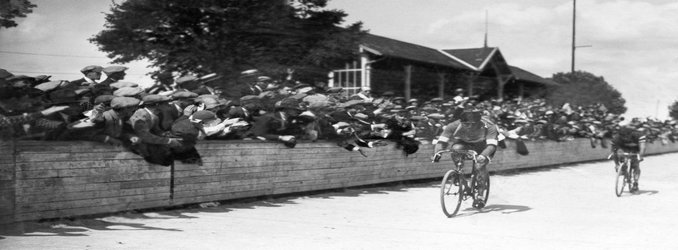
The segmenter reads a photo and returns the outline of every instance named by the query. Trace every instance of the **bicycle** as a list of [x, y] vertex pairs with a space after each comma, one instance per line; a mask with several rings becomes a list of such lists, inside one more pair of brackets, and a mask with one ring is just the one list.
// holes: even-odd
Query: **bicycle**
[[[615, 162], [616, 179], [615, 186], [615, 193], [617, 197], [620, 197], [623, 191], [625, 186], [628, 185], [629, 192], [632, 193], [635, 191], [631, 188], [633, 183], [634, 169], [631, 168], [631, 161], [632, 157], [636, 157], [640, 161], [640, 155], [636, 153], [628, 153], [624, 152], [620, 154], [617, 154], [617, 158]], [[611, 159], [614, 154], [610, 154], [607, 159]]]
[[[442, 179], [440, 195], [440, 199], [443, 212], [448, 218], [456, 215], [462, 203], [470, 198], [474, 201], [473, 208], [481, 209], [487, 202], [489, 195], [490, 185], [489, 174], [484, 177], [485, 188], [483, 197], [485, 198], [482, 203], [475, 202], [478, 197], [479, 183], [478, 178], [480, 171], [477, 167], [478, 163], [477, 158], [478, 153], [472, 150], [443, 150], [436, 153], [437, 160], [444, 153], [451, 152], [453, 160], [455, 164], [455, 168], [447, 171]], [[469, 177], [463, 172], [464, 160], [472, 160], [472, 166]]]

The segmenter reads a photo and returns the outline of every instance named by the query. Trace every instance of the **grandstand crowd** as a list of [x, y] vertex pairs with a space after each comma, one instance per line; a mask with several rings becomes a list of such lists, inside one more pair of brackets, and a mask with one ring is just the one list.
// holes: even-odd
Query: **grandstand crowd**
[[292, 148], [300, 141], [333, 141], [340, 147], [364, 155], [362, 148], [395, 145], [407, 155], [418, 151], [419, 145], [435, 143], [444, 126], [457, 119], [464, 110], [472, 109], [481, 110], [487, 118], [498, 126], [500, 147], [506, 148], [504, 140], [544, 140], [567, 141], [578, 137], [591, 139], [591, 147], [607, 147], [607, 141], [622, 126], [630, 126], [644, 133], [650, 142], [670, 143], [678, 139], [675, 120], [637, 119], [625, 122], [623, 117], [609, 112], [604, 105], [575, 106], [568, 104], [556, 106], [548, 105], [544, 99], [521, 98], [506, 100], [482, 100], [464, 95], [464, 89], [458, 89], [448, 98], [433, 98], [429, 100], [407, 99], [395, 95], [392, 91], [377, 93], [363, 91], [353, 94], [341, 88], [305, 84], [288, 79], [280, 80], [269, 77], [256, 70], [243, 71], [236, 86], [229, 89], [211, 88], [205, 81], [210, 78], [189, 75], [176, 78], [172, 84], [157, 84], [147, 88], [124, 81], [126, 67], [118, 66], [101, 67], [93, 65], [82, 69], [83, 78], [71, 81], [51, 80], [49, 75], [33, 76], [17, 75], [0, 68], [0, 137], [5, 140], [95, 141], [123, 147], [142, 156], [149, 162], [166, 166], [177, 160], [187, 163], [203, 164], [195, 145], [201, 140], [256, 140], [278, 142]]

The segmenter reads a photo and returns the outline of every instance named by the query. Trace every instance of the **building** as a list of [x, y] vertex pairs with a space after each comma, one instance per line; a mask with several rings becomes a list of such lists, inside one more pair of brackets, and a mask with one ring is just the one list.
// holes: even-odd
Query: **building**
[[440, 97], [444, 98], [458, 88], [463, 88], [468, 96], [478, 96], [482, 98], [498, 98], [503, 99], [507, 94], [511, 96], [536, 96], [530, 91], [542, 91], [547, 86], [558, 84], [516, 67], [510, 66], [506, 61], [498, 47], [488, 47], [464, 49], [450, 49], [440, 50], [371, 34], [367, 34], [362, 40], [359, 49], [360, 58], [341, 69], [334, 70], [330, 75], [329, 86], [345, 88], [351, 94], [364, 90], [379, 94], [388, 91], [392, 91], [398, 96], [402, 96], [406, 99], [415, 98], [429, 99], [435, 97]]

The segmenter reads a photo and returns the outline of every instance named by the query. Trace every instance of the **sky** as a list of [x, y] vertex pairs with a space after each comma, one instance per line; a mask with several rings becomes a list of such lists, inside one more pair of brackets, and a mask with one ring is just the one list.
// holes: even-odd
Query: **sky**
[[[488, 45], [500, 49], [508, 63], [544, 77], [550, 77], [555, 73], [570, 71], [572, 39], [572, 0], [475, 0], [471, 1], [433, 0], [330, 0], [327, 8], [344, 10], [348, 15], [345, 24], [361, 21], [364, 28], [374, 34], [438, 49], [478, 48], [483, 46], [487, 20]], [[583, 46], [576, 50], [575, 68], [600, 76], [623, 94], [628, 110], [625, 117], [648, 117], [667, 118], [669, 105], [678, 99], [678, 17], [678, 2], [673, 0], [581, 0], [577, 2], [576, 25], [576, 46]], [[87, 40], [104, 28], [104, 14], [109, 12], [111, 0], [31, 0], [39, 6], [25, 18], [17, 19], [19, 27], [0, 30], [0, 67], [16, 74], [34, 75], [51, 74], [53, 79], [73, 80], [80, 78], [79, 70], [88, 65], [110, 65], [110, 59]], [[130, 63], [126, 81], [149, 84], [153, 81], [146, 74], [149, 70], [145, 61]]]

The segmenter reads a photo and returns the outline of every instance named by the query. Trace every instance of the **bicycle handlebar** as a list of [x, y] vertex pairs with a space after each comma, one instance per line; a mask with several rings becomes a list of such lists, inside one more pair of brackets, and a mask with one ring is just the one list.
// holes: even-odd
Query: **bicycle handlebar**
[[640, 159], [640, 154], [636, 153], [632, 153], [624, 152], [623, 153], [619, 153], [615, 154], [616, 153], [611, 153], [607, 158], [608, 160], [612, 158], [612, 156], [616, 155], [620, 155], [624, 157], [633, 157], [635, 156], [639, 161]]
[[[471, 157], [467, 159], [470, 159], [474, 161], [477, 161], [477, 156], [479, 155], [476, 151], [472, 150], [456, 150], [444, 149], [446, 150], [441, 150], [435, 153], [434, 156], [436, 159], [440, 159], [441, 155], [445, 153], [450, 153], [459, 155], [463, 155], [466, 157]], [[435, 160], [432, 162], [436, 162]], [[486, 159], [490, 160], [489, 158]]]

